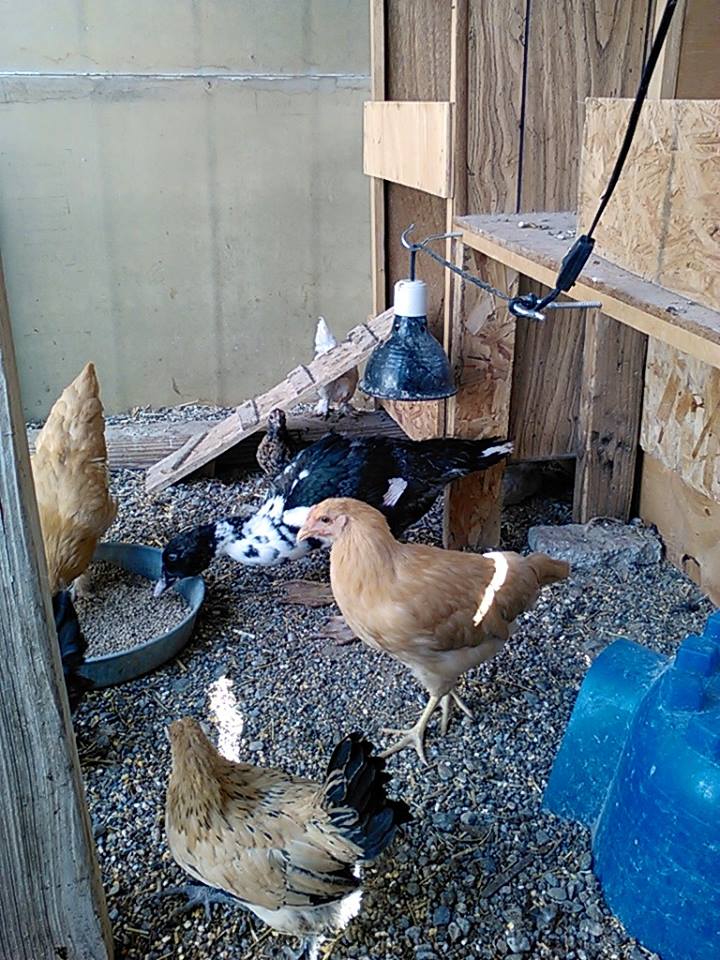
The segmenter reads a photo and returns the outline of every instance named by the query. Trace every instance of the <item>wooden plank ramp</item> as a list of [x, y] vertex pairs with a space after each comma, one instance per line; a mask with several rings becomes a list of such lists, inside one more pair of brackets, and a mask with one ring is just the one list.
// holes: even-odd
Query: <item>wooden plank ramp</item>
[[[172, 454], [194, 437], [208, 432], [219, 421], [215, 420], [199, 419], [184, 422], [152, 421], [132, 421], [106, 424], [105, 432], [109, 469], [147, 469], [161, 459]], [[332, 429], [351, 436], [382, 436], [400, 438], [407, 436], [399, 425], [383, 411], [356, 410], [351, 416], [334, 417], [327, 419], [317, 416], [287, 416], [287, 426], [292, 442], [299, 447], [312, 443]], [[230, 450], [223, 458], [223, 465], [237, 467], [254, 465], [257, 447], [264, 432], [263, 424], [256, 433], [247, 437]], [[32, 454], [39, 429], [28, 429], [28, 442]]]
[[320, 386], [330, 383], [344, 372], [363, 361], [379, 343], [389, 335], [393, 319], [393, 310], [387, 311], [353, 328], [344, 341], [306, 365], [300, 365], [289, 372], [284, 380], [268, 391], [241, 404], [227, 417], [203, 432], [189, 437], [184, 445], [153, 465], [146, 473], [146, 490], [155, 493], [184, 478], [227, 451], [261, 428], [271, 410], [277, 408], [286, 409], [310, 398]]

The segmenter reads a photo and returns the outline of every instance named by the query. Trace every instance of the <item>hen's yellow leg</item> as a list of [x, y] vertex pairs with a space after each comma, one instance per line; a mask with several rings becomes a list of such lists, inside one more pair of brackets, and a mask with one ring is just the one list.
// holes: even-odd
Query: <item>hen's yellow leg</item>
[[385, 758], [410, 746], [414, 747], [421, 761], [427, 765], [424, 749], [424, 736], [427, 725], [432, 715], [440, 702], [440, 697], [431, 696], [417, 723], [409, 729], [384, 728], [382, 732], [401, 735], [401, 739], [383, 752], [378, 755]]
[[447, 731], [452, 710], [453, 703], [457, 705], [461, 711], [471, 718], [473, 717], [473, 713], [456, 692], [453, 690], [442, 698], [441, 705], [442, 709], [441, 730], [441, 735], [445, 735]]

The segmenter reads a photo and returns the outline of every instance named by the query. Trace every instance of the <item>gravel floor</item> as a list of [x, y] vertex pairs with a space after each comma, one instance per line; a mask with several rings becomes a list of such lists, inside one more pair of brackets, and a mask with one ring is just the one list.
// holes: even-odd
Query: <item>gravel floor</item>
[[[413, 751], [390, 759], [394, 790], [409, 802], [417, 819], [378, 865], [368, 871], [363, 911], [331, 948], [333, 959], [428, 960], [433, 957], [583, 960], [649, 957], [608, 913], [593, 876], [587, 831], [540, 812], [542, 793], [580, 683], [594, 656], [617, 637], [625, 634], [667, 654], [705, 619], [711, 608], [693, 584], [667, 564], [621, 579], [610, 570], [580, 576], [547, 590], [497, 661], [468, 675], [462, 693], [477, 714], [475, 722], [455, 716], [447, 737], [441, 740], [433, 722], [428, 737], [429, 768], [421, 767]], [[232, 691], [244, 722], [239, 747], [242, 757], [319, 779], [333, 744], [347, 731], [358, 728], [380, 743], [379, 727], [413, 723], [425, 697], [404, 667], [359, 645], [339, 648], [311, 637], [335, 610], [281, 606], [276, 582], [299, 577], [327, 578], [327, 556], [320, 555], [266, 571], [220, 561], [207, 573], [208, 594], [196, 634], [183, 655], [150, 677], [89, 695], [74, 718], [105, 887], [120, 960], [239, 960], [280, 957], [283, 943], [251, 915], [215, 906], [209, 924], [201, 911], [172, 919], [178, 900], [147, 901], [155, 889], [187, 879], [169, 858], [161, 825], [170, 754], [163, 729], [172, 718], [191, 714], [214, 725], [210, 700]], [[240, 484], [198, 479], [148, 499], [141, 475], [123, 471], [112, 478], [121, 511], [109, 536], [157, 545], [182, 528], [223, 515], [262, 496], [264, 482], [254, 475]], [[502, 545], [523, 550], [529, 523], [569, 521], [567, 503], [534, 501], [506, 510]], [[441, 519], [439, 506], [411, 533], [414, 539], [438, 542]]]
[[187, 614], [188, 606], [183, 597], [174, 591], [168, 591], [157, 599], [152, 596], [152, 581], [105, 561], [92, 563], [87, 573], [91, 592], [89, 596], [76, 599], [75, 606], [88, 645], [87, 654], [89, 658], [129, 649], [159, 636], [176, 626]]

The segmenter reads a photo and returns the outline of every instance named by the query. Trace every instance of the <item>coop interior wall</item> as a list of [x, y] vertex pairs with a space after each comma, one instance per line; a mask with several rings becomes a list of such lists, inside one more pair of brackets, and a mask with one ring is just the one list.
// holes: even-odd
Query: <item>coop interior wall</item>
[[321, 313], [340, 335], [366, 317], [371, 308], [369, 198], [361, 164], [362, 104], [370, 89], [367, 6], [354, 0], [310, 0], [289, 4], [275, 0], [182, 0], [169, 10], [163, 2], [102, 4], [65, 0], [49, 8], [37, 0], [4, 4], [6, 27], [0, 34], [0, 121], [3, 131], [0, 176], [0, 238], [26, 414], [40, 417], [88, 358], [98, 362], [106, 407], [112, 412], [138, 405], [208, 401], [232, 405], [274, 384], [290, 368], [308, 359], [315, 322]]

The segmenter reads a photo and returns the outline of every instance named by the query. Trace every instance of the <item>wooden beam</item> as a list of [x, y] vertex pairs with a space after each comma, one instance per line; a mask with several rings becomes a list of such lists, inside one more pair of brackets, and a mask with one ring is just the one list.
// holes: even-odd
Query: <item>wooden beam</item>
[[[202, 420], [175, 423], [162, 420], [106, 424], [105, 434], [108, 451], [108, 462], [110, 469], [146, 469], [183, 446], [194, 437], [208, 432], [218, 421]], [[383, 411], [356, 410], [351, 416], [328, 419], [310, 416], [288, 417], [287, 425], [293, 443], [300, 447], [312, 443], [331, 430], [354, 436], [384, 436], [402, 438], [405, 434], [401, 427]], [[244, 439], [229, 451], [223, 459], [224, 465], [252, 467], [256, 464], [255, 456], [258, 444], [264, 432], [264, 425], [254, 434]], [[39, 429], [28, 429], [28, 442], [32, 454]]]
[[[544, 323], [523, 318], [516, 320], [516, 331], [509, 434], [514, 443], [513, 459], [519, 461], [545, 460], [575, 456], [578, 438], [579, 399], [582, 379], [585, 312], [579, 309], [548, 312]], [[540, 298], [547, 293], [547, 287], [522, 277], [519, 292], [532, 292]]]
[[[457, 277], [453, 298], [453, 319], [450, 354], [460, 386], [458, 394], [447, 402], [447, 431], [450, 436], [472, 437], [507, 436], [514, 356], [515, 322], [507, 310], [501, 308], [494, 297]], [[498, 465], [455, 482], [448, 487], [445, 494], [444, 535], [445, 545], [452, 548], [468, 546], [483, 548], [499, 545], [500, 536], [501, 491], [504, 464]], [[453, 260], [499, 289], [513, 290], [519, 281], [516, 273], [456, 242]]]
[[[663, 45], [648, 92], [648, 97], [652, 99], [671, 98], [676, 97], [678, 74], [682, 45], [682, 39], [686, 9], [686, 0], [680, 0], [675, 10], [668, 34]], [[653, 26], [650, 32], [654, 36], [662, 18], [665, 8], [665, 3], [659, 1], [656, 6]]]
[[[376, 316], [385, 311], [388, 305], [386, 258], [386, 234], [385, 211], [386, 201], [384, 180], [372, 177], [370, 181], [371, 249], [373, 312]], [[386, 19], [385, 0], [370, 0], [371, 74], [371, 93], [373, 101], [381, 101], [385, 99], [385, 23]]]
[[579, 431], [573, 512], [575, 521], [584, 522], [599, 516], [616, 517], [627, 521], [630, 516], [634, 490], [643, 390], [643, 375], [647, 345], [646, 336], [594, 310], [589, 310], [585, 322], [584, 356], [580, 398]]
[[[385, 0], [386, 14], [386, 62], [385, 97], [391, 101], [450, 101], [450, 81], [452, 3], [435, 0]], [[386, 239], [388, 292], [391, 299], [395, 282], [408, 276], [409, 256], [399, 241], [402, 231], [412, 223], [416, 224], [415, 236], [420, 237], [444, 231], [446, 220], [446, 199], [403, 185], [386, 182]], [[427, 257], [418, 259], [418, 277], [426, 282], [428, 289], [428, 323], [431, 331], [439, 340], [443, 339], [445, 272], [442, 266]]]
[[[592, 256], [582, 277], [567, 295], [572, 300], [593, 300], [601, 302], [601, 312], [641, 332], [668, 343], [714, 366], [720, 367], [720, 312], [710, 309], [621, 268], [600, 257]], [[532, 215], [461, 217], [456, 220], [463, 242], [487, 256], [547, 285], [554, 285], [560, 263], [575, 234], [575, 215], [570, 213], [545, 213]]]
[[[446, 202], [446, 232], [453, 232], [454, 217], [467, 209], [467, 183], [468, 83], [468, 0], [453, 0], [451, 22], [450, 71], [450, 101], [452, 105], [451, 140], [451, 165], [452, 191]], [[452, 317], [453, 273], [445, 270], [443, 334], [443, 344], [447, 353], [450, 348]], [[453, 242], [451, 237], [445, 241], [445, 259], [453, 261]]]
[[[530, 6], [526, 0], [469, 0], [467, 47], [467, 151], [465, 161], [467, 184], [467, 211], [477, 213], [514, 212], [517, 208], [524, 123], [523, 98], [526, 45], [526, 15]], [[463, 214], [463, 210], [457, 209], [456, 214]]]
[[363, 171], [367, 175], [405, 185], [439, 197], [450, 197], [452, 189], [451, 164], [451, 138], [452, 106], [449, 102], [435, 101], [424, 102], [414, 101], [368, 101], [364, 103]]
[[242, 440], [260, 429], [270, 411], [277, 407], [285, 409], [310, 398], [320, 385], [327, 384], [366, 358], [378, 343], [387, 337], [391, 328], [393, 315], [391, 310], [351, 329], [346, 339], [305, 366], [300, 366], [291, 371], [283, 381], [268, 391], [240, 405], [234, 412], [202, 434], [191, 438], [182, 448], [157, 463], [147, 471], [146, 486], [148, 492], [158, 491], [187, 476], [236, 445]]
[[3, 666], [3, 691], [0, 700], [0, 877], [0, 957], [17, 960], [63, 957], [67, 960], [105, 960], [112, 957], [112, 940], [70, 718], [50, 601], [46, 565], [32, 481], [4, 283], [0, 266], [0, 554], [0, 660]]
[[682, 98], [693, 98], [716, 99], [720, 98], [720, 63], [718, 59], [718, 50], [720, 50], [720, 7], [715, 0], [685, 0], [682, 41], [682, 47], [679, 60], [676, 90], [675, 96]]

